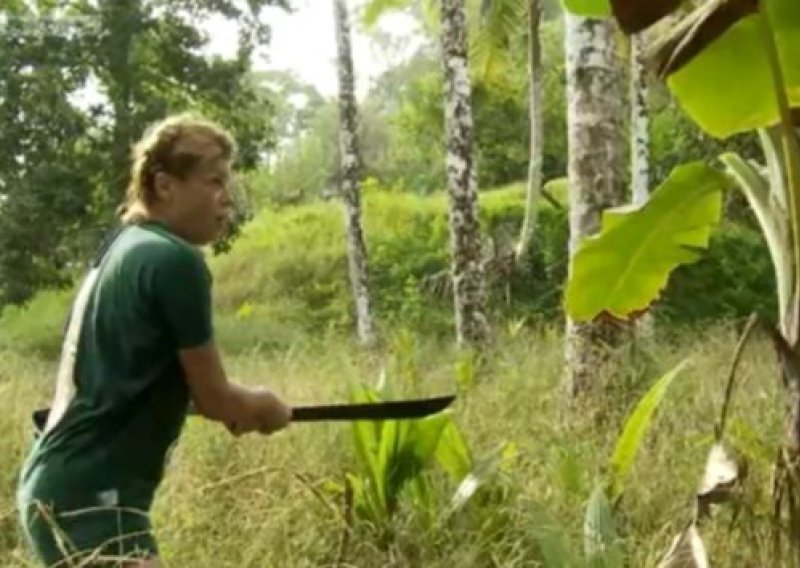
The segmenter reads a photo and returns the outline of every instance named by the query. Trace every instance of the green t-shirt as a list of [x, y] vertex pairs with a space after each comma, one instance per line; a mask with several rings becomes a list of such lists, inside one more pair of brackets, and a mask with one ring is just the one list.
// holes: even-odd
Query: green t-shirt
[[178, 349], [202, 345], [212, 337], [211, 304], [211, 276], [200, 252], [157, 222], [146, 222], [124, 228], [107, 251], [99, 267], [98, 278], [86, 308], [75, 365], [76, 393], [59, 424], [36, 442], [25, 468], [31, 493], [50, 497], [90, 495], [112, 490], [129, 490], [149, 501], [162, 478], [168, 451], [177, 440], [185, 420], [190, 394], [178, 357]]

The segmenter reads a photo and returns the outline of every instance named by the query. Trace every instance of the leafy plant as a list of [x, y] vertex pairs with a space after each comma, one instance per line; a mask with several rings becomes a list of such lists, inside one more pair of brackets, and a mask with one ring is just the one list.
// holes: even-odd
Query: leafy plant
[[657, 380], [639, 400], [627, 418], [615, 445], [615, 449], [609, 463], [609, 473], [596, 484], [588, 500], [584, 516], [583, 534], [584, 540], [583, 554], [573, 550], [563, 536], [567, 532], [552, 516], [536, 508], [533, 513], [536, 529], [535, 536], [545, 568], [581, 566], [595, 568], [624, 566], [624, 553], [619, 541], [614, 514], [614, 506], [622, 495], [636, 457], [647, 430], [670, 385], [687, 364], [688, 360], [683, 360]]
[[[800, 104], [800, 4], [794, 0], [710, 0], [698, 6], [649, 47], [648, 60], [692, 119], [709, 134], [720, 138], [758, 128], [767, 165], [759, 168], [730, 153], [721, 157], [730, 176], [738, 183], [755, 213], [769, 247], [775, 271], [779, 311], [779, 330], [773, 330], [773, 338], [781, 363], [782, 382], [786, 388], [789, 415], [785, 447], [776, 461], [779, 482], [774, 485], [776, 521], [780, 521], [784, 504], [787, 510], [795, 558], [800, 558], [800, 497], [798, 487], [800, 476], [798, 440], [800, 436], [800, 383], [798, 345], [800, 334], [800, 142], [796, 129], [796, 111]], [[613, 14], [626, 34], [640, 33], [679, 9], [681, 0], [647, 3], [631, 0], [564, 0], [566, 8], [586, 16], [602, 17]], [[593, 254], [577, 258], [575, 272], [599, 288], [621, 279], [596, 261]], [[618, 225], [625, 224], [632, 239], [647, 238], [647, 228], [640, 221], [647, 214], [645, 209], [618, 220]], [[567, 309], [577, 319], [592, 319], [597, 312], [613, 308], [613, 297], [607, 296], [592, 310], [579, 310], [580, 301], [568, 302]], [[659, 269], [659, 280], [665, 280], [674, 267], [664, 263]], [[636, 299], [638, 303], [655, 298], [656, 289]], [[682, 542], [692, 543], [698, 534], [685, 531]], [[628, 305], [619, 310], [628, 316], [635, 307]], [[614, 246], [608, 238], [604, 247]], [[659, 219], [668, 216], [666, 208]]]
[[[721, 212], [721, 194], [728, 182], [724, 174], [700, 163], [694, 163], [676, 168], [671, 175], [640, 208], [629, 206], [606, 210], [603, 214], [601, 233], [584, 240], [571, 260], [572, 268], [566, 291], [566, 306], [571, 316], [579, 320], [592, 319], [605, 312], [616, 318], [623, 318], [632, 312], [644, 310], [665, 287], [669, 272], [678, 265], [698, 260], [702, 249], [707, 247], [712, 226], [718, 222]], [[602, 272], [603, 280], [597, 280], [598, 272]]]
[[[404, 494], [408, 494], [413, 504], [423, 507], [427, 513], [434, 513], [436, 507], [427, 471], [434, 462], [438, 462], [444, 471], [457, 483], [463, 480], [472, 472], [473, 460], [467, 444], [448, 410], [422, 419], [405, 421], [393, 420], [370, 422], [355, 421], [352, 426], [353, 439], [361, 472], [347, 474], [347, 481], [352, 491], [354, 511], [358, 517], [384, 529], [397, 511]], [[354, 390], [351, 397], [354, 402], [374, 402], [383, 399], [382, 390], [363, 387]]]

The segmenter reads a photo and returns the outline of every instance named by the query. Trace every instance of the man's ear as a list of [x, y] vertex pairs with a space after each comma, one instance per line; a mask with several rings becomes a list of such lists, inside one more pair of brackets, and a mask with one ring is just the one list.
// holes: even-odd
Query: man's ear
[[172, 181], [169, 175], [163, 172], [157, 172], [154, 177], [154, 187], [155, 193], [159, 201], [167, 202], [171, 200], [172, 192]]

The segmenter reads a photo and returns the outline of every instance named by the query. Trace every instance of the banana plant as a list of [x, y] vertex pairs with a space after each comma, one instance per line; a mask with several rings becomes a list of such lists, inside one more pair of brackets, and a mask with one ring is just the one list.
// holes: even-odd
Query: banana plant
[[566, 296], [566, 309], [574, 319], [585, 321], [600, 317], [630, 320], [648, 309], [666, 285], [671, 271], [680, 264], [696, 261], [707, 246], [710, 232], [720, 219], [718, 201], [723, 190], [732, 183], [743, 192], [755, 214], [768, 245], [776, 277], [776, 293], [779, 301], [778, 326], [773, 338], [780, 357], [782, 378], [788, 393], [788, 422], [785, 447], [776, 465], [789, 489], [780, 486], [778, 494], [790, 496], [785, 503], [775, 502], [778, 513], [786, 505], [796, 561], [800, 562], [800, 468], [797, 464], [800, 457], [800, 361], [797, 342], [800, 337], [800, 142], [796, 128], [800, 122], [800, 3], [796, 0], [707, 0], [684, 11], [684, 0], [562, 0], [565, 9], [581, 16], [595, 18], [613, 17], [627, 35], [651, 29], [666, 17], [682, 12], [677, 24], [646, 46], [645, 57], [650, 68], [663, 80], [688, 116], [708, 134], [723, 139], [746, 131], [758, 131], [766, 163], [749, 162], [730, 152], [720, 156], [722, 171], [700, 164], [679, 167], [653, 194], [652, 200], [634, 210], [606, 212], [601, 233], [585, 240], [572, 261]]

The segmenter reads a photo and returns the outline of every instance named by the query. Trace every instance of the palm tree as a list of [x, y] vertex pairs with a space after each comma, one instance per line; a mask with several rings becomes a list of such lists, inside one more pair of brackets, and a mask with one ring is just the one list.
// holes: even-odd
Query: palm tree
[[475, 157], [470, 78], [467, 54], [467, 31], [464, 0], [442, 0], [440, 13], [442, 58], [444, 73], [444, 97], [446, 140], [446, 171], [450, 208], [449, 216], [452, 258], [452, 270], [457, 336], [458, 343], [479, 346], [489, 338], [489, 326], [485, 311], [486, 298], [480, 229], [478, 216], [477, 171]]
[[371, 304], [368, 283], [368, 258], [361, 223], [360, 180], [359, 181], [361, 162], [357, 134], [357, 112], [355, 96], [353, 67], [347, 6], [345, 0], [333, 0], [334, 8], [338, 57], [339, 101], [339, 120], [341, 171], [340, 173], [341, 191], [345, 206], [345, 218], [349, 272], [355, 306], [358, 338], [362, 344], [369, 345], [375, 341], [374, 327], [370, 308]]
[[[584, 18], [565, 13], [566, 30], [565, 43], [566, 50], [569, 159], [568, 163], [569, 193], [570, 256], [574, 253], [580, 240], [599, 231], [601, 213], [604, 209], [621, 204], [624, 198], [623, 172], [624, 164], [623, 112], [624, 108], [621, 84], [621, 68], [616, 56], [615, 25], [612, 20]], [[605, 360], [607, 346], [616, 342], [619, 331], [610, 324], [598, 322], [578, 324], [567, 318], [565, 348], [568, 389], [573, 396], [585, 391]]]

